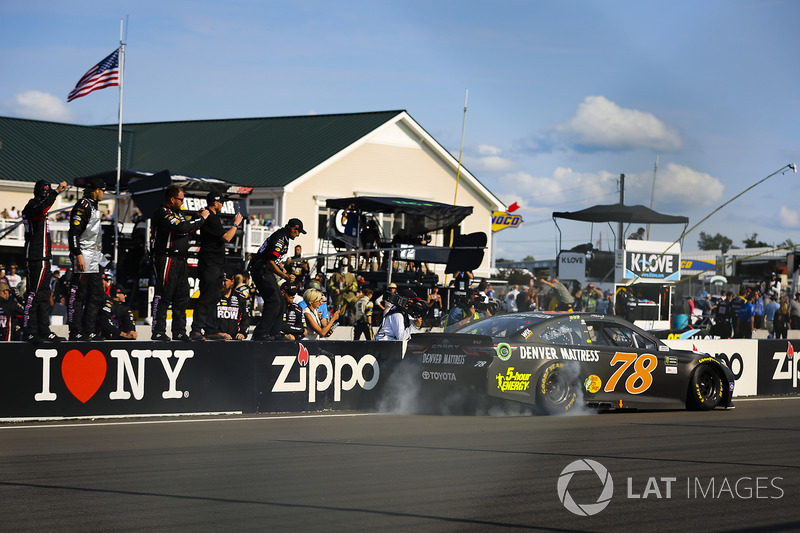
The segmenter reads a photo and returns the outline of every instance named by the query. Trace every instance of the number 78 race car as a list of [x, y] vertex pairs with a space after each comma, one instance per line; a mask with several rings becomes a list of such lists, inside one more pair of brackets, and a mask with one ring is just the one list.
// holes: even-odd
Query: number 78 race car
[[532, 405], [547, 414], [560, 414], [585, 406], [606, 410], [631, 408], [658, 409], [684, 408], [706, 410], [722, 407], [732, 408], [734, 377], [730, 369], [721, 361], [707, 354], [671, 349], [656, 337], [616, 316], [584, 313], [557, 313], [526, 312], [494, 316], [470, 323], [451, 333], [414, 333], [408, 343], [403, 363], [417, 373], [423, 391], [449, 394], [467, 390], [498, 399]]

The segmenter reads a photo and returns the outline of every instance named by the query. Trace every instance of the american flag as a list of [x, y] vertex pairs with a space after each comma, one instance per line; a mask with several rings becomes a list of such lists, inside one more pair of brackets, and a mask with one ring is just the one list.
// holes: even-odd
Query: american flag
[[119, 86], [119, 48], [111, 54], [89, 70], [79, 81], [75, 87], [68, 95], [67, 102], [87, 95], [93, 91], [112, 86]]

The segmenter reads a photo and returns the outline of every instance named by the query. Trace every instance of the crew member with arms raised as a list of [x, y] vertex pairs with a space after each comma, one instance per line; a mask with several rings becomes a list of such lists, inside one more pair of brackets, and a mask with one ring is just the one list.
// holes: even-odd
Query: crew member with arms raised
[[153, 317], [151, 339], [157, 341], [169, 341], [166, 331], [167, 309], [172, 306], [172, 326], [173, 340], [190, 341], [190, 337], [186, 333], [186, 310], [189, 299], [189, 288], [187, 266], [189, 235], [200, 228], [210, 213], [204, 208], [200, 210], [197, 217], [187, 221], [180, 209], [184, 200], [184, 191], [180, 186], [172, 184], [165, 189], [165, 203], [160, 206], [153, 215], [151, 225], [151, 250], [156, 279], [155, 294], [152, 313]]
[[209, 214], [200, 230], [200, 247], [198, 268], [199, 286], [199, 296], [195, 304], [191, 332], [190, 336], [192, 340], [203, 340], [205, 336], [214, 336], [219, 332], [215, 329], [211, 315], [214, 311], [214, 307], [221, 295], [223, 270], [225, 266], [225, 244], [231, 241], [242, 223], [243, 217], [239, 212], [234, 215], [233, 224], [227, 231], [223, 226], [220, 214], [223, 207], [223, 196], [216, 192], [210, 192], [206, 197]]
[[249, 267], [252, 279], [263, 300], [262, 316], [260, 321], [254, 330], [252, 339], [261, 341], [270, 339], [276, 336], [282, 338], [281, 329], [284, 312], [284, 300], [277, 281], [276, 276], [281, 278], [291, 283], [295, 281], [295, 276], [287, 271], [284, 266], [289, 247], [289, 241], [293, 240], [302, 233], [306, 234], [302, 221], [296, 218], [291, 218], [284, 227], [273, 232], [262, 245], [251, 261]]
[[34, 187], [34, 196], [23, 209], [22, 214], [25, 230], [25, 255], [27, 262], [27, 293], [25, 302], [23, 326], [24, 330], [23, 340], [35, 343], [43, 341], [59, 342], [65, 339], [51, 332], [49, 322], [51, 291], [50, 286], [52, 255], [48, 219], [48, 213], [58, 194], [67, 189], [67, 182], [61, 181], [55, 190], [46, 180], [38, 180]]

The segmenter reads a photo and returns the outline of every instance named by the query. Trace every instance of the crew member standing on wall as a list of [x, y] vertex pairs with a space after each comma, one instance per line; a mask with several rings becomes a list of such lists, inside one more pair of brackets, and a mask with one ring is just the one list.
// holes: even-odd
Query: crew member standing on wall
[[204, 208], [198, 212], [198, 217], [188, 221], [180, 210], [184, 200], [184, 192], [181, 187], [173, 184], [165, 189], [165, 203], [158, 208], [152, 218], [151, 227], [151, 250], [155, 272], [156, 282], [152, 313], [153, 318], [151, 339], [157, 341], [169, 341], [166, 331], [167, 310], [171, 305], [173, 310], [172, 325], [173, 340], [190, 341], [190, 337], [186, 333], [186, 310], [189, 299], [189, 289], [187, 263], [190, 233], [198, 230], [204, 223], [210, 213]]
[[278, 336], [282, 337], [280, 331], [284, 312], [283, 297], [276, 279], [276, 275], [291, 283], [295, 281], [295, 276], [284, 269], [285, 258], [289, 248], [289, 241], [293, 240], [302, 233], [306, 234], [302, 221], [296, 218], [291, 218], [284, 227], [273, 232], [262, 245], [250, 263], [249, 270], [258, 292], [263, 300], [262, 316], [253, 333], [252, 340], [269, 340], [273, 337]]
[[98, 314], [104, 303], [105, 297], [101, 269], [101, 261], [103, 261], [101, 215], [98, 204], [102, 199], [107, 186], [101, 178], [92, 178], [86, 185], [84, 197], [75, 204], [70, 213], [68, 237], [70, 256], [72, 263], [72, 275], [69, 292], [67, 320], [70, 332], [69, 340], [104, 340], [96, 331]]
[[214, 322], [211, 317], [215, 306], [220, 298], [222, 287], [222, 276], [225, 265], [225, 243], [231, 242], [242, 222], [243, 218], [241, 214], [236, 213], [231, 228], [225, 229], [219, 216], [223, 206], [223, 196], [216, 192], [210, 192], [206, 197], [209, 214], [200, 230], [200, 246], [198, 270], [199, 284], [199, 296], [195, 304], [190, 339], [195, 340], [204, 340], [204, 329], [206, 336], [212, 336], [219, 333], [214, 326]]
[[33, 197], [22, 211], [22, 216], [25, 229], [25, 255], [27, 262], [27, 293], [25, 301], [23, 325], [24, 331], [23, 340], [35, 343], [43, 341], [55, 342], [65, 340], [50, 331], [49, 320], [51, 291], [50, 284], [52, 255], [51, 250], [51, 241], [47, 216], [58, 194], [67, 189], [67, 182], [61, 181], [55, 190], [45, 180], [40, 180], [35, 183]]

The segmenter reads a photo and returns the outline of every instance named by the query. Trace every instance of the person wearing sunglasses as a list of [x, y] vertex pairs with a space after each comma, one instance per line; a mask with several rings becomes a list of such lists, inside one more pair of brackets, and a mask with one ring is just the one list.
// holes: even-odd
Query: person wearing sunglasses
[[199, 210], [196, 217], [188, 218], [182, 213], [182, 206], [185, 198], [183, 189], [179, 186], [172, 184], [165, 189], [165, 202], [158, 207], [151, 220], [151, 257], [156, 279], [155, 294], [152, 306], [152, 328], [151, 339], [157, 341], [169, 341], [170, 337], [166, 333], [167, 311], [172, 306], [172, 340], [188, 342], [192, 339], [186, 333], [186, 311], [189, 301], [189, 288], [187, 263], [190, 234], [200, 229], [210, 212], [204, 208]]

